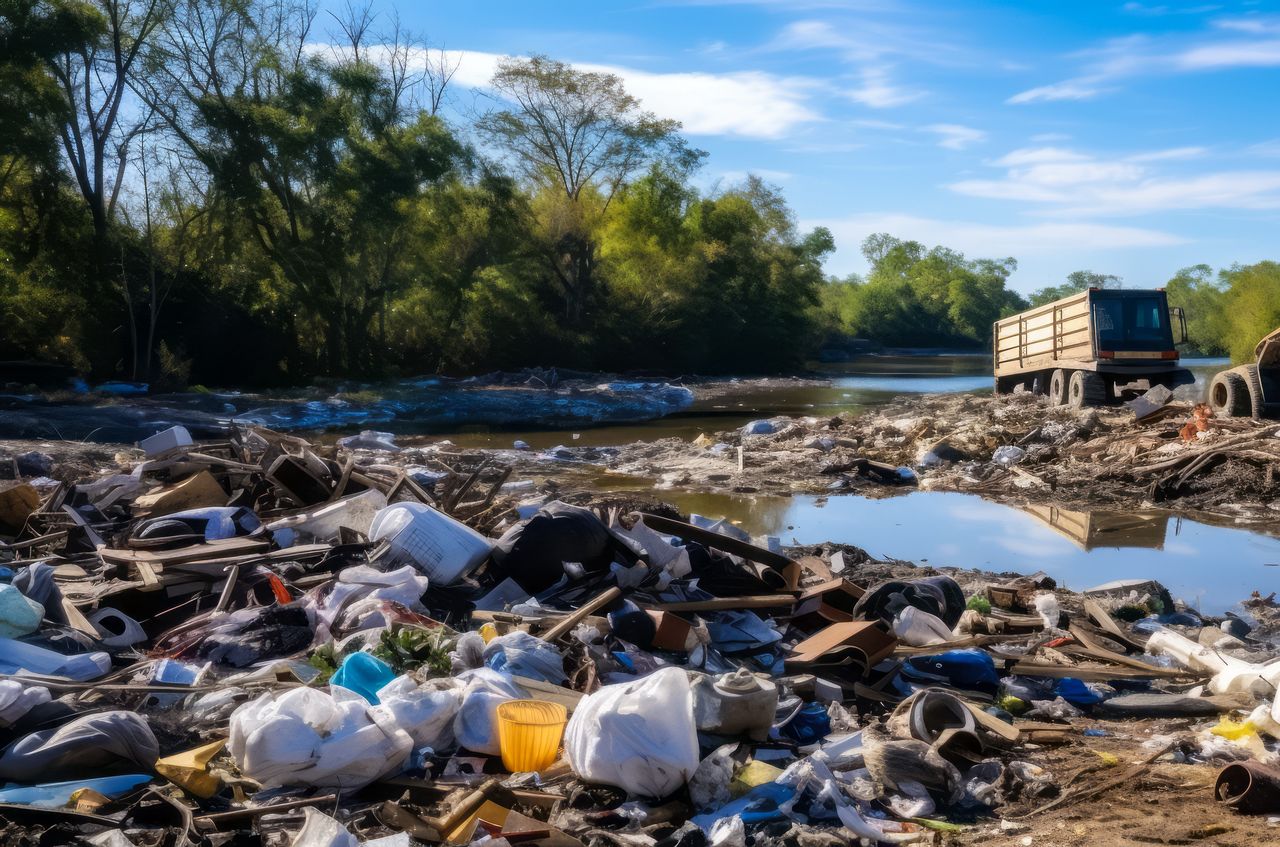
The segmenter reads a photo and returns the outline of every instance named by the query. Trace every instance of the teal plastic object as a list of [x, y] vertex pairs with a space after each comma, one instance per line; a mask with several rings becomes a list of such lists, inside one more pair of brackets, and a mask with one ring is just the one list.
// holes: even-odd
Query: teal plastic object
[[5, 583], [0, 583], [0, 637], [17, 638], [38, 630], [44, 615], [44, 607], [29, 599], [15, 586]]
[[11, 786], [0, 790], [0, 803], [27, 805], [45, 808], [59, 808], [67, 805], [71, 800], [71, 795], [79, 789], [90, 789], [113, 799], [125, 795], [138, 787], [151, 781], [154, 777], [144, 774], [121, 775], [27, 786]]
[[358, 652], [347, 656], [330, 680], [330, 684], [341, 686], [359, 694], [374, 706], [380, 702], [376, 692], [393, 680], [396, 675], [390, 666], [368, 653]]

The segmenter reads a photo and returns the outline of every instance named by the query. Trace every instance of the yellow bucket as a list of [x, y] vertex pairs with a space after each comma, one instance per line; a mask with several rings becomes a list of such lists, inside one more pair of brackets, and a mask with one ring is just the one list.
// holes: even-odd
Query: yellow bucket
[[499, 704], [497, 708], [499, 743], [503, 764], [511, 773], [518, 773], [542, 771], [555, 762], [567, 720], [567, 710], [562, 704], [533, 700], [514, 700]]

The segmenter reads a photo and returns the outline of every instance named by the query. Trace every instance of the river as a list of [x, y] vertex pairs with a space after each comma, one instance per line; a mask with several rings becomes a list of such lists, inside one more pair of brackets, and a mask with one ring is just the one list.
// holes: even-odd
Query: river
[[[1158, 579], [1179, 599], [1207, 613], [1221, 614], [1254, 591], [1274, 586], [1280, 574], [1280, 539], [1258, 532], [1201, 522], [1166, 511], [1076, 512], [1047, 507], [1018, 509], [967, 494], [923, 492], [874, 500], [856, 495], [775, 497], [744, 494], [709, 494], [664, 489], [658, 495], [684, 511], [715, 518], [726, 517], [754, 535], [778, 537], [784, 544], [846, 543], [862, 547], [874, 555], [945, 566], [1023, 573], [1045, 571], [1064, 586], [1079, 590], [1116, 579]], [[702, 433], [726, 430], [758, 418], [780, 415], [829, 416], [855, 414], [907, 393], [990, 391], [990, 357], [980, 355], [867, 357], [851, 363], [820, 366], [827, 383], [761, 387], [750, 381], [741, 390], [698, 399], [689, 410], [649, 423], [597, 427], [576, 432], [546, 429], [513, 431], [472, 430], [443, 436], [462, 447], [507, 448], [517, 438], [540, 450], [564, 443], [602, 446], [672, 437], [690, 440]], [[652, 490], [652, 482], [602, 475], [595, 483], [605, 490]], [[1200, 383], [1230, 363], [1224, 359], [1185, 359]]]

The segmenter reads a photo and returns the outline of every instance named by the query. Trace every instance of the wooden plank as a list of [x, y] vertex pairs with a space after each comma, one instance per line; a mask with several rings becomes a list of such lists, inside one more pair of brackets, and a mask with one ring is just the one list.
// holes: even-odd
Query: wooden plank
[[694, 541], [709, 547], [733, 554], [776, 570], [784, 570], [792, 563], [790, 558], [746, 542], [688, 524], [684, 522], [648, 513], [642, 513], [645, 525], [659, 532], [674, 535], [688, 541]]

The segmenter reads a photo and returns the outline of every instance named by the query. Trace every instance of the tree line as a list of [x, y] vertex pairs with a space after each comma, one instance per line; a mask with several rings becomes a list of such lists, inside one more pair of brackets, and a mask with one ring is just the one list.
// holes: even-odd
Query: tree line
[[[305, 0], [0, 0], [0, 360], [33, 359], [67, 363], [93, 376], [146, 380], [157, 386], [297, 383], [323, 376], [373, 377], [545, 365], [627, 371], [763, 372], [793, 369], [827, 340], [858, 336], [888, 344], [978, 346], [988, 343], [991, 321], [1027, 305], [1006, 283], [1015, 260], [970, 259], [952, 250], [875, 234], [862, 246], [872, 268], [865, 278], [829, 279], [822, 268], [835, 243], [825, 228], [801, 231], [780, 190], [754, 177], [708, 190], [697, 187], [706, 154], [689, 145], [678, 124], [647, 112], [615, 75], [582, 71], [547, 56], [503, 59], [476, 107], [460, 107], [452, 83], [458, 60], [398, 24], [356, 5], [323, 20]], [[1185, 297], [1213, 299], [1236, 286], [1189, 272]], [[1197, 333], [1222, 333], [1219, 323], [1197, 325]]]

